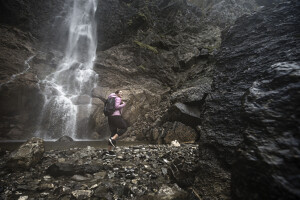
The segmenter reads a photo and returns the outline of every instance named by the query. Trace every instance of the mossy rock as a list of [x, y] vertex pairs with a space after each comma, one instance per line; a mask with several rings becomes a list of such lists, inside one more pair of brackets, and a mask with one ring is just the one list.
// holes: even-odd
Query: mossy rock
[[158, 54], [158, 52], [157, 48], [143, 43], [136, 40], [133, 42], [135, 43], [142, 48], [149, 50], [157, 54]]

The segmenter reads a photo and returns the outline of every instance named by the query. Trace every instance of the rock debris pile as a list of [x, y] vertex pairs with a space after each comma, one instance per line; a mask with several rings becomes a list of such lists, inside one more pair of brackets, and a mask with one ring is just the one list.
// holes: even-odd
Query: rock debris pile
[[52, 150], [45, 152], [43, 157], [38, 164], [26, 171], [11, 168], [7, 166], [6, 162], [9, 158], [9, 152], [2, 156], [1, 161], [0, 199], [109, 199], [154, 199], [195, 198], [197, 195], [192, 187], [194, 179], [193, 171], [194, 173], [197, 167], [196, 158], [198, 151], [197, 145], [191, 144], [181, 144], [180, 146], [158, 145], [143, 145], [124, 147], [117, 147], [114, 152], [109, 152], [105, 149], [95, 148], [89, 146], [85, 148], [71, 148], [67, 150]]

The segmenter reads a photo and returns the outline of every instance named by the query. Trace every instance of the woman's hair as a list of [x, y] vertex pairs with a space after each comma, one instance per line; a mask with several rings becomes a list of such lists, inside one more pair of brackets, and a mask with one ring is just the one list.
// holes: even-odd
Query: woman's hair
[[114, 93], [117, 94], [121, 91], [119, 90], [118, 90]]

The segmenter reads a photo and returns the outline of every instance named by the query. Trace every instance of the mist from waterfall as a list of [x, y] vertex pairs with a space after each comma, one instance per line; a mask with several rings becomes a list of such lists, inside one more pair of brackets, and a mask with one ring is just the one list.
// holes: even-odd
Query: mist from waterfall
[[72, 0], [73, 5], [70, 9], [67, 20], [68, 27], [68, 33], [67, 44], [64, 57], [54, 72], [48, 75], [44, 80], [40, 81], [40, 85], [43, 93], [45, 102], [43, 108], [37, 130], [35, 135], [44, 139], [49, 140], [56, 139], [64, 135], [72, 137], [74, 139], [83, 139], [88, 129], [88, 121], [92, 106], [91, 102], [92, 100], [90, 95], [92, 90], [97, 85], [97, 75], [93, 69], [93, 65], [96, 55], [97, 44], [95, 15], [97, 7], [97, 0]]

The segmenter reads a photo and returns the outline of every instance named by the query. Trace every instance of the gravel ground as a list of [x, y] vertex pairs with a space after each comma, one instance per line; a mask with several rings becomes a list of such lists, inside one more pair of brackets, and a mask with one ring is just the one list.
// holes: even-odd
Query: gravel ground
[[1, 156], [0, 171], [0, 199], [87, 199], [187, 199], [198, 199], [196, 193], [194, 193], [193, 184], [195, 178], [193, 174], [197, 169], [197, 163], [198, 147], [194, 144], [183, 144], [179, 147], [167, 145], [155, 145], [144, 144], [140, 145], [132, 145], [118, 146], [113, 152], [109, 152], [104, 148], [89, 146], [82, 148], [78, 147], [72, 148], [68, 148], [66, 144], [63, 150], [53, 147], [52, 150], [46, 150], [41, 161], [36, 165], [28, 170], [24, 171], [19, 171], [19, 169], [11, 169], [6, 166], [6, 161], [9, 156], [9, 152]]

